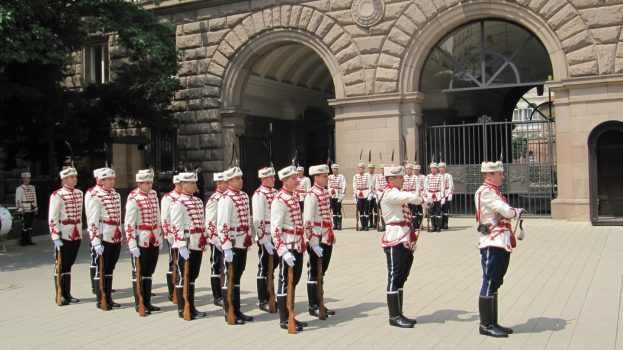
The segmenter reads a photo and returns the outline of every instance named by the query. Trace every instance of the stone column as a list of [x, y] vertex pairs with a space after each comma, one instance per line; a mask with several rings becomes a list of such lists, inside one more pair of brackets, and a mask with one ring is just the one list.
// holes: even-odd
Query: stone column
[[406, 138], [408, 156], [413, 160], [416, 144], [420, 141], [416, 126], [421, 121], [420, 104], [423, 99], [420, 93], [411, 94], [388, 94], [330, 100], [328, 104], [335, 109], [335, 144], [336, 162], [340, 165], [342, 174], [346, 177], [347, 189], [344, 203], [347, 216], [353, 218], [355, 213], [352, 189], [352, 179], [357, 170], [356, 165], [360, 160], [367, 164], [369, 151], [371, 150], [373, 163], [377, 164], [381, 163], [390, 164], [392, 151], [395, 153], [393, 164], [398, 164], [402, 161], [401, 156], [405, 154], [404, 149], [403, 134]]
[[240, 151], [239, 136], [243, 135], [245, 131], [247, 118], [245, 113], [233, 108], [222, 108], [220, 112], [222, 119], [223, 145], [223, 170], [230, 168], [230, 163], [232, 159], [232, 155], [234, 151], [234, 144], [237, 152], [238, 161], [240, 161]]
[[558, 188], [558, 197], [552, 201], [552, 218], [573, 221], [590, 221], [589, 163], [587, 146], [589, 135], [594, 128], [604, 122], [612, 120], [623, 121], [623, 75], [566, 79], [548, 84], [549, 89], [555, 93], [556, 125], [556, 165]]

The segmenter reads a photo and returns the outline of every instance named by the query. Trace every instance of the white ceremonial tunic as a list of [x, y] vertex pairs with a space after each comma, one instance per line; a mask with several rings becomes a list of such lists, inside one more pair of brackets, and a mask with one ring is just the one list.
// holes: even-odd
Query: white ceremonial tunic
[[276, 251], [280, 257], [290, 250], [294, 250], [302, 254], [305, 250], [305, 243], [302, 218], [299, 204], [294, 192], [283, 187], [274, 199], [271, 205], [271, 222], [272, 236]]
[[297, 180], [298, 184], [296, 189], [297, 197], [298, 201], [300, 202], [304, 201], [307, 191], [310, 189], [311, 185], [310, 179], [308, 177], [302, 176], [303, 177], [298, 177]]
[[358, 173], [353, 176], [353, 194], [355, 198], [360, 199], [367, 199], [371, 192], [372, 184], [370, 180], [370, 174], [368, 173], [360, 174]]
[[477, 190], [475, 197], [475, 204], [477, 209], [476, 218], [478, 222], [486, 224], [490, 230], [490, 234], [480, 234], [479, 243], [479, 248], [482, 249], [489, 247], [495, 247], [504, 249], [510, 252], [513, 250], [514, 246], [511, 230], [510, 219], [516, 217], [518, 211], [508, 205], [505, 196], [501, 194], [497, 186], [486, 182]]
[[160, 210], [156, 191], [152, 190], [148, 193], [146, 193], [137, 188], [128, 195], [126, 206], [126, 212], [124, 221], [126, 229], [126, 236], [129, 248], [134, 248], [139, 247], [148, 248], [150, 245], [158, 247], [162, 244], [164, 234], [160, 226]]
[[252, 239], [250, 229], [249, 199], [246, 193], [229, 187], [218, 202], [217, 223], [217, 229], [220, 246], [224, 249], [230, 249], [234, 248], [241, 249], [249, 249], [252, 245]]
[[402, 191], [395, 187], [388, 185], [379, 200], [386, 229], [382, 236], [381, 243], [382, 247], [391, 247], [402, 244], [410, 250], [414, 250], [417, 239], [417, 234], [413, 229], [411, 223], [411, 213], [407, 203], [419, 205], [423, 203], [423, 198], [415, 193]]
[[173, 247], [175, 247], [175, 235], [172, 229], [171, 222], [171, 208], [173, 204], [179, 197], [181, 193], [174, 190], [164, 195], [161, 201], [160, 215], [161, 225], [161, 229], [164, 233], [164, 237], [169, 243]]
[[440, 201], [443, 196], [443, 192], [445, 185], [444, 179], [441, 173], [433, 174], [431, 173], [426, 176], [425, 181], [425, 190], [427, 197], [433, 201]]
[[444, 185], [444, 197], [448, 197], [448, 196], [453, 194], [454, 192], [454, 186], [453, 179], [452, 175], [448, 173], [444, 173], [443, 175], [445, 187]]
[[315, 184], [307, 193], [305, 200], [303, 218], [303, 225], [305, 229], [306, 237], [311, 246], [315, 246], [321, 243], [329, 245], [333, 245], [335, 241], [335, 237], [333, 231], [332, 216], [329, 205], [329, 194], [327, 190]]
[[63, 186], [62, 188], [53, 192], [50, 197], [48, 220], [49, 229], [52, 240], [62, 239], [65, 240], [81, 240], [83, 194], [80, 190]]
[[271, 236], [271, 204], [278, 192], [275, 188], [268, 187], [263, 185], [261, 185], [255, 192], [252, 198], [253, 223], [256, 233], [256, 239], [259, 244], [263, 244], [272, 239]]
[[200, 251], [205, 249], [207, 245], [208, 236], [204, 226], [204, 215], [203, 204], [201, 200], [191, 194], [181, 193], [178, 198], [171, 207], [171, 226], [176, 242], [177, 248], [181, 248], [186, 247], [190, 250]]
[[110, 243], [120, 243], [122, 239], [121, 230], [122, 225], [121, 220], [121, 208], [120, 195], [113, 189], [108, 190], [100, 186], [97, 190], [92, 191], [86, 210], [88, 228], [91, 245], [94, 246], [101, 245], [102, 241]]
[[377, 201], [385, 190], [388, 184], [387, 183], [385, 176], [380, 175], [376, 177], [375, 182], [373, 185], [373, 189], [376, 197]]
[[210, 244], [219, 244], [217, 228], [218, 203], [225, 193], [225, 192], [216, 189], [216, 191], [211, 195], [206, 204], [205, 212], [206, 228]]
[[37, 211], [38, 207], [37, 204], [36, 191], [34, 186], [30, 185], [22, 184], [16, 188], [15, 198], [17, 211], [19, 213], [29, 213]]
[[345, 178], [342, 174], [336, 175], [332, 174], [328, 176], [328, 185], [330, 197], [337, 199], [341, 201], [344, 197], [346, 189], [346, 182]]

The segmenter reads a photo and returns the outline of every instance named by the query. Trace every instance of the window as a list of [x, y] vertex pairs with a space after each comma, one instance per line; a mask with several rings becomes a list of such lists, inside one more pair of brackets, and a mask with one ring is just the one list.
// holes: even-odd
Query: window
[[86, 84], [98, 84], [107, 83], [109, 80], [109, 67], [108, 46], [107, 42], [100, 42], [102, 43], [93, 44], [85, 47], [84, 62], [84, 75]]

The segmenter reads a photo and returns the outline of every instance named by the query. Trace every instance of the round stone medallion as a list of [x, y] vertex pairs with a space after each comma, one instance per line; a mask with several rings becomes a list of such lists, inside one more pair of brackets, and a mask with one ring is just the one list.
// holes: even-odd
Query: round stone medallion
[[381, 19], [383, 18], [385, 6], [383, 0], [354, 0], [351, 9], [351, 13], [353, 18], [357, 24], [363, 27], [370, 27], [380, 22]]

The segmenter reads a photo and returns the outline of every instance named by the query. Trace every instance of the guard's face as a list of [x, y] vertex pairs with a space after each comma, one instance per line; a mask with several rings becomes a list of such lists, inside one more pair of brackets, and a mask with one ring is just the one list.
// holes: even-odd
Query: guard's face
[[139, 182], [138, 184], [138, 188], [142, 191], [146, 193], [148, 193], [152, 190], [153, 186], [153, 182], [149, 181], [145, 181], [143, 182]]
[[413, 174], [413, 170], [412, 168], [408, 168], [407, 170], [406, 168], [406, 171], [408, 175], [412, 175]]
[[192, 181], [183, 181], [182, 183], [181, 181], [182, 190], [184, 193], [191, 194], [197, 192], [197, 187], [196, 182]]
[[404, 181], [404, 177], [402, 176], [391, 176], [393, 177], [388, 177], [389, 181], [387, 182], [393, 186], [400, 189], [402, 188]]
[[102, 180], [102, 187], [109, 190], [114, 188], [115, 182], [115, 177], [110, 177]]
[[339, 169], [337, 168], [333, 168], [332, 171], [333, 174], [335, 175], [339, 175]]
[[31, 178], [29, 177], [24, 177], [22, 178], [23, 184], [25, 184], [27, 185], [31, 183]]
[[363, 168], [365, 167], [358, 167], [359, 174], [363, 174], [365, 169]]
[[502, 184], [504, 180], [504, 172], [503, 172], [500, 171], [492, 173], [492, 174], [490, 182], [497, 186], [503, 185]]
[[243, 182], [242, 177], [238, 176], [233, 178], [228, 181], [229, 186], [237, 190], [241, 190], [243, 186]]
[[328, 181], [328, 174], [326, 173], [322, 173], [324, 174], [319, 174], [315, 176], [315, 180], [318, 186], [323, 187], [323, 188], [327, 187]]
[[417, 175], [421, 174], [420, 173], [420, 169], [414, 169], [414, 173]]
[[296, 175], [292, 175], [283, 179], [282, 182], [284, 187], [289, 190], [295, 190], [298, 184], [298, 181]]
[[368, 168], [370, 174], [374, 174], [375, 170], [375, 168], [371, 167], [373, 168]]
[[304, 170], [298, 170], [297, 172], [299, 177], [303, 177], [304, 175]]
[[216, 186], [217, 184], [217, 188], [221, 191], [225, 191], [227, 189], [228, 185], [229, 184], [225, 181], [217, 181]]
[[275, 176], [267, 176], [269, 177], [265, 177], [262, 182], [263, 182], [265, 186], [272, 187], [274, 187], [275, 181]]
[[440, 173], [442, 174], [446, 173], [447, 170], [446, 167], [440, 167], [439, 170]]
[[77, 185], [77, 176], [75, 175], [70, 175], [62, 180], [63, 185], [68, 187], [73, 188]]
[[431, 173], [434, 174], [438, 173], [438, 168], [434, 167], [432, 168], [431, 169]]

